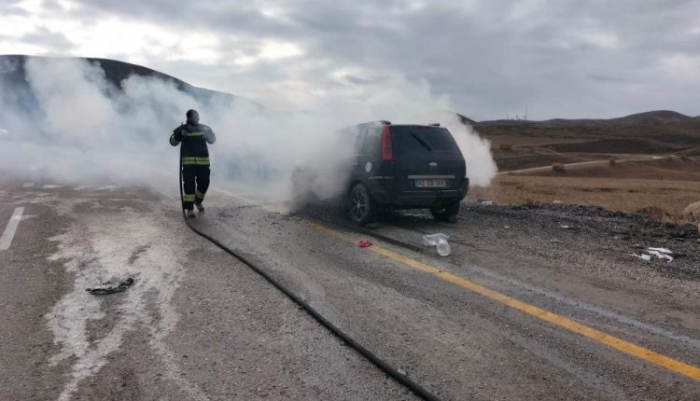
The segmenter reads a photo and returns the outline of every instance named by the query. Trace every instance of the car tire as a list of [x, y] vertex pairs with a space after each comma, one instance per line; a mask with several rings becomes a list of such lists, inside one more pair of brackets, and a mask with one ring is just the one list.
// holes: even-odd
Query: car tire
[[348, 202], [348, 210], [350, 218], [358, 225], [365, 225], [373, 221], [376, 215], [376, 205], [369, 192], [363, 184], [359, 183], [353, 186], [350, 192]]
[[439, 221], [448, 222], [455, 222], [457, 214], [459, 213], [461, 202], [456, 201], [445, 204], [438, 208], [431, 208], [430, 210], [434, 218]]

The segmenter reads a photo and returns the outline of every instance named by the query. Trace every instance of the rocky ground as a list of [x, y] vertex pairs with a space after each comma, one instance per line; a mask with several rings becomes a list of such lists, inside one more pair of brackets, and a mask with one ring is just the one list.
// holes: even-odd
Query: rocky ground
[[[593, 256], [614, 264], [621, 268], [630, 266], [649, 270], [663, 277], [695, 281], [700, 279], [700, 235], [697, 226], [690, 224], [681, 225], [660, 222], [646, 215], [610, 211], [601, 207], [563, 204], [550, 204], [498, 205], [488, 202], [476, 204], [464, 204], [455, 223], [436, 223], [427, 211], [394, 211], [381, 213], [376, 223], [367, 227], [368, 233], [380, 236], [385, 228], [394, 227], [429, 234], [439, 231], [451, 235], [451, 241], [477, 247], [481, 244], [502, 248], [499, 252], [516, 253], [554, 263], [563, 260], [575, 260], [580, 262]], [[352, 227], [352, 222], [345, 217], [341, 202], [336, 200], [320, 204], [308, 205], [298, 212], [303, 215], [324, 219]], [[647, 252], [647, 248], [665, 248], [671, 251], [672, 261], [653, 256], [651, 260], [645, 260], [639, 257]], [[405, 245], [421, 246], [417, 240]]]
[[599, 252], [611, 258], [627, 261], [631, 254], [642, 254], [648, 247], [666, 248], [672, 251], [674, 260], [670, 262], [656, 258], [649, 261], [631, 259], [633, 262], [640, 263], [670, 277], [696, 280], [700, 279], [700, 236], [697, 227], [691, 224], [680, 225], [659, 222], [643, 214], [631, 214], [609, 211], [601, 207], [576, 205], [556, 204], [549, 205], [527, 204], [518, 206], [474, 205], [465, 209], [459, 217], [472, 226], [484, 230], [500, 221], [515, 221], [529, 225], [527, 232], [523, 233], [528, 238], [534, 238], [538, 235], [552, 238], [555, 243], [569, 245], [580, 252], [582, 247], [587, 252]]

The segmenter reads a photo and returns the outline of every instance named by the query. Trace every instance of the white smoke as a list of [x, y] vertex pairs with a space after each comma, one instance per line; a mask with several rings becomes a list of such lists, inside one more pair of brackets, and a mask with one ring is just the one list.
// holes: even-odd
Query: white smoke
[[342, 189], [336, 175], [352, 156], [353, 148], [331, 132], [358, 123], [377, 120], [389, 120], [395, 123], [419, 123], [439, 122], [452, 131], [467, 161], [468, 175], [473, 185], [486, 186], [496, 174], [496, 166], [491, 156], [489, 143], [460, 122], [456, 115], [439, 110], [455, 110], [448, 97], [435, 95], [426, 82], [413, 82], [401, 77], [370, 84], [351, 85], [312, 112], [278, 113], [264, 110], [244, 100], [231, 102], [204, 102], [180, 90], [172, 83], [153, 78], [133, 76], [124, 81], [121, 90], [107, 82], [101, 67], [79, 60], [51, 59], [29, 59], [26, 64], [26, 79], [38, 104], [37, 111], [20, 107], [18, 96], [10, 96], [16, 85], [0, 81], [0, 128], [10, 132], [0, 136], [0, 169], [26, 178], [58, 180], [65, 182], [145, 185], [160, 188], [165, 174], [177, 174], [178, 150], [169, 146], [168, 139], [172, 131], [184, 118], [185, 111], [192, 108], [199, 110], [203, 124], [210, 125], [217, 135], [217, 142], [211, 146], [213, 185], [230, 185], [256, 195], [277, 200], [289, 200], [292, 191], [290, 177], [295, 168], [312, 160], [324, 164], [327, 175], [319, 180], [322, 196], [331, 196]]

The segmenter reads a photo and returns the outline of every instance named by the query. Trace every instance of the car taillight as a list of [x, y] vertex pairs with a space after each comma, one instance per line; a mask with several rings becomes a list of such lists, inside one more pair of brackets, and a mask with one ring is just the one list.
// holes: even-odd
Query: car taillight
[[393, 161], [393, 157], [392, 142], [390, 127], [385, 125], [383, 128], [381, 145], [382, 161]]

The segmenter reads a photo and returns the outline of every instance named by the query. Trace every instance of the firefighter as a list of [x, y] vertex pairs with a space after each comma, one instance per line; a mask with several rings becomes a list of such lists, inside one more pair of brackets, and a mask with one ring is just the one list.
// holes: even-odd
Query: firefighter
[[199, 113], [192, 109], [186, 112], [187, 122], [176, 128], [170, 138], [170, 143], [173, 147], [181, 143], [182, 173], [184, 195], [182, 204], [188, 218], [195, 218], [194, 206], [196, 206], [199, 212], [204, 212], [203, 200], [210, 183], [210, 162], [207, 143], [212, 144], [216, 141], [216, 136], [210, 127], [199, 123]]

